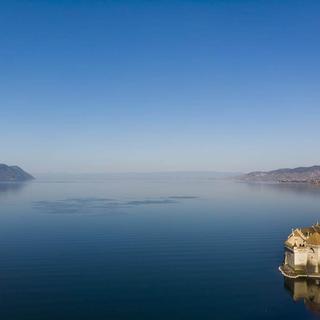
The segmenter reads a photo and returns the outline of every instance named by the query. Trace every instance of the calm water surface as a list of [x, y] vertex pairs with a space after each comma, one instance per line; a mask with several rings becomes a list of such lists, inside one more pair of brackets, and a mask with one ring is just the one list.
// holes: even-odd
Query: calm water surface
[[[320, 287], [315, 283], [286, 283], [277, 269], [282, 260], [284, 240], [293, 227], [312, 224], [320, 218], [320, 188], [300, 185], [270, 185], [248, 184], [202, 178], [146, 177], [129, 177], [121, 176], [99, 181], [63, 180], [38, 180], [28, 184], [0, 184], [0, 319], [229, 319], [315, 319], [320, 308]], [[300, 290], [304, 290], [305, 299], [298, 299]]]

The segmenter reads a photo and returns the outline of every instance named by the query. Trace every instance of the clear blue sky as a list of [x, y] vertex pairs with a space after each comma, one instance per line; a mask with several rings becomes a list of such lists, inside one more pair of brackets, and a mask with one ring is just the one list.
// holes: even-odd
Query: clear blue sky
[[320, 150], [318, 141], [320, 131], [320, 0], [194, 1], [120, 1], [58, 1], [50, 0], [28, 1], [2, 0], [0, 4], [0, 128], [1, 162], [20, 165], [32, 172], [81, 172], [199, 170], [242, 171], [314, 164], [320, 163]]

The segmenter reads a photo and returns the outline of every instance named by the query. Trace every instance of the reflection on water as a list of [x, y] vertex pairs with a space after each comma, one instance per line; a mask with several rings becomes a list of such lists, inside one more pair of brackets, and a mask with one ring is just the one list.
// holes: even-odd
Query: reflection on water
[[306, 183], [270, 183], [248, 182], [244, 182], [247, 186], [249, 189], [257, 191], [258, 190], [262, 192], [269, 191], [281, 192], [286, 193], [293, 193], [299, 195], [304, 195], [320, 197], [320, 186], [318, 185]]
[[41, 212], [65, 214], [68, 213], [88, 213], [115, 212], [116, 209], [120, 209], [137, 206], [154, 205], [161, 205], [176, 204], [183, 200], [194, 199], [199, 198], [195, 196], [170, 196], [164, 198], [148, 199], [136, 200], [124, 201], [108, 198], [96, 198], [92, 197], [78, 198], [74, 198], [64, 199], [52, 201], [49, 200], [45, 201], [34, 201], [34, 208], [41, 210]]
[[285, 278], [284, 283], [285, 287], [291, 294], [294, 301], [298, 301], [303, 300], [306, 307], [309, 310], [320, 317], [320, 280], [314, 279], [295, 279]]
[[2, 194], [11, 193], [15, 193], [21, 191], [27, 184], [28, 183], [18, 182], [0, 182], [0, 197]]

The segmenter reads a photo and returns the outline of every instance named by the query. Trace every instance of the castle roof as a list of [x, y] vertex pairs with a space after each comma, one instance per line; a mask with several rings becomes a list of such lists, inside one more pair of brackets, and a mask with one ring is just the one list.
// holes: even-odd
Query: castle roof
[[320, 246], [320, 225], [317, 221], [317, 223], [309, 227], [299, 228], [294, 229], [285, 242], [285, 245], [292, 248], [306, 245], [313, 246]]
[[316, 229], [312, 226], [313, 227], [305, 227], [300, 229], [300, 231], [305, 235], [303, 236], [308, 236], [318, 230]]
[[[292, 231], [292, 235], [298, 237], [302, 238], [304, 241], [306, 238], [306, 234], [300, 229], [296, 229]], [[314, 229], [313, 232], [315, 232]]]
[[312, 245], [320, 245], [320, 234], [318, 232], [314, 232], [306, 241], [307, 244]]

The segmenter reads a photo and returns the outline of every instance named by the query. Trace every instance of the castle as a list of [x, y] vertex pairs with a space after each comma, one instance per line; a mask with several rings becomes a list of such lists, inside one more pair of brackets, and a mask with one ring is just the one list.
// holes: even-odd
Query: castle
[[310, 227], [302, 228], [298, 228], [292, 231], [292, 232], [288, 237], [284, 244], [285, 248], [284, 264], [278, 268], [287, 277], [291, 278], [308, 277], [320, 278], [320, 224], [316, 223]]

